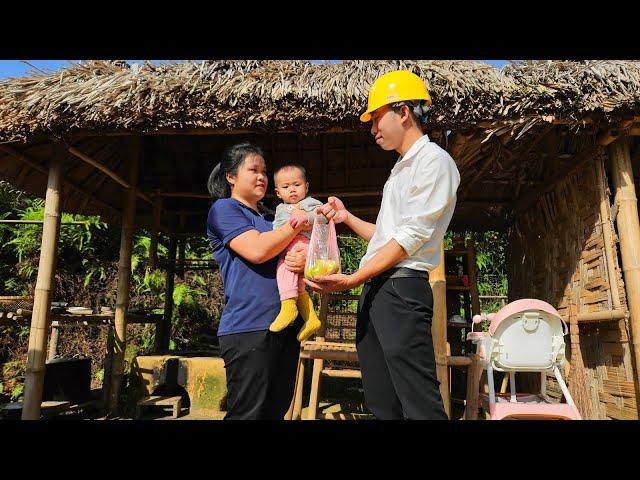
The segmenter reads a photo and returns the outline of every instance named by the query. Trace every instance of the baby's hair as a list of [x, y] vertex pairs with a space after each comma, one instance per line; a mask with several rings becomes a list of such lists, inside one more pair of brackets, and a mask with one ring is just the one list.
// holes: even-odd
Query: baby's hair
[[280, 171], [288, 169], [297, 169], [301, 171], [303, 178], [306, 183], [307, 180], [306, 171], [305, 167], [300, 164], [296, 163], [288, 163], [284, 165], [283, 165], [276, 169], [273, 176], [274, 180], [274, 185], [277, 186], [277, 176]]

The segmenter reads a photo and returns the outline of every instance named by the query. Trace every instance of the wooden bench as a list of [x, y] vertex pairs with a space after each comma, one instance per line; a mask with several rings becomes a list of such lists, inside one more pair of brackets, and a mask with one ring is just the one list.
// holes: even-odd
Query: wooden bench
[[136, 419], [140, 419], [142, 408], [157, 407], [165, 408], [166, 407], [172, 407], [173, 415], [172, 413], [172, 418], [178, 418], [180, 415], [182, 403], [181, 396], [159, 396], [149, 396], [143, 398], [137, 402], [136, 411]]
[[[69, 411], [77, 410], [95, 405], [97, 402], [93, 400], [79, 404], [72, 404], [68, 401], [43, 401], [41, 404], [41, 415], [44, 417], [57, 415]], [[22, 416], [23, 402], [13, 402], [0, 407], [0, 411], [9, 418], [19, 419]]]

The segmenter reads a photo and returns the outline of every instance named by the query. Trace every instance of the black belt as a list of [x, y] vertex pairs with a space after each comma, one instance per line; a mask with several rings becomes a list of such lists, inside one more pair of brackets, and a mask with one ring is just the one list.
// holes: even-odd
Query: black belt
[[367, 281], [366, 283], [386, 280], [392, 278], [423, 278], [427, 280], [429, 279], [429, 271], [424, 271], [412, 269], [405, 267], [396, 267], [387, 270], [376, 276]]

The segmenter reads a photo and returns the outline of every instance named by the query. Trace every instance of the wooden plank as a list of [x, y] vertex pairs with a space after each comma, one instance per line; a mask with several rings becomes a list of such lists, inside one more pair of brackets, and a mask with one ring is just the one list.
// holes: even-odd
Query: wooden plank
[[330, 420], [365, 420], [372, 419], [375, 417], [371, 414], [347, 413], [343, 413], [321, 413], [317, 415], [317, 419]]
[[467, 366], [471, 365], [472, 361], [470, 357], [464, 356], [448, 356], [447, 359], [447, 365], [450, 366]]
[[181, 401], [181, 396], [150, 396], [142, 399], [137, 402], [138, 405], [143, 406], [155, 405], [162, 406], [173, 406]]
[[357, 379], [362, 378], [361, 370], [343, 369], [338, 370], [336, 369], [324, 369], [321, 371], [322, 375], [333, 378], [355, 378]]

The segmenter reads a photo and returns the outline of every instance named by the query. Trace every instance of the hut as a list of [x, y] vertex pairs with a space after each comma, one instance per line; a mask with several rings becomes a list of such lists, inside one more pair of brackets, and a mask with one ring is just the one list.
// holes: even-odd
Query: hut
[[[570, 324], [568, 385], [584, 418], [637, 419], [640, 374], [635, 362], [640, 350], [640, 235], [636, 197], [640, 111], [640, 61], [543, 61], [516, 63], [499, 70], [483, 63], [464, 61], [348, 61], [338, 64], [313, 64], [302, 61], [212, 61], [160, 65], [95, 60], [56, 72], [0, 81], [0, 177], [27, 192], [46, 197], [46, 211], [30, 338], [23, 418], [38, 418], [49, 327], [48, 316], [60, 211], [97, 215], [122, 228], [110, 408], [116, 410], [125, 347], [132, 230], [139, 225], [171, 235], [171, 253], [175, 256], [177, 239], [186, 235], [202, 235], [209, 201], [204, 182], [222, 149], [240, 139], [249, 139], [264, 147], [268, 167], [295, 160], [308, 167], [312, 195], [323, 199], [332, 194], [343, 198], [352, 212], [371, 221], [375, 219], [383, 186], [396, 155], [379, 149], [358, 116], [365, 107], [368, 88], [381, 73], [400, 68], [411, 70], [425, 79], [435, 103], [426, 133], [454, 156], [462, 177], [451, 230], [501, 231], [509, 236], [509, 299], [532, 297], [551, 302]], [[159, 324], [158, 346], [168, 345], [169, 323]], [[442, 366], [447, 360], [440, 348], [436, 361]]]

